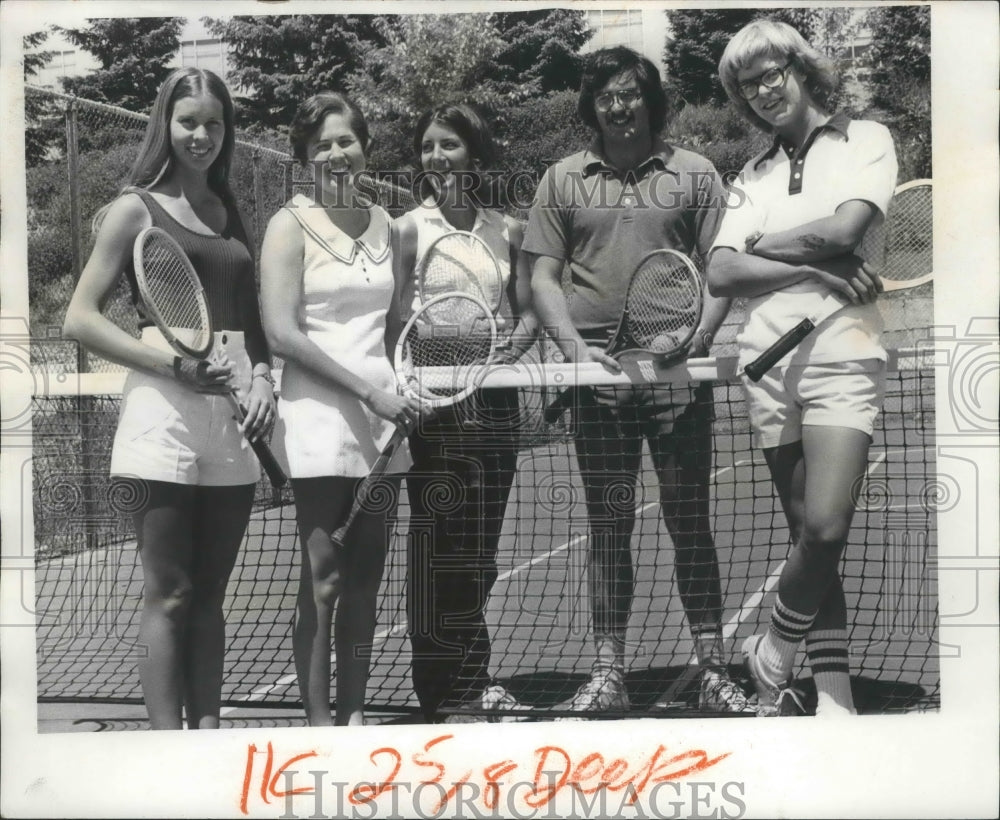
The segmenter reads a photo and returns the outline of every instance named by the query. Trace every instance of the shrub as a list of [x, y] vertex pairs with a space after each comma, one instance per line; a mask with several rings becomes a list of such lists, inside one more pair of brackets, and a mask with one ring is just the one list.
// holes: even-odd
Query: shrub
[[767, 147], [770, 137], [751, 125], [730, 105], [707, 104], [687, 105], [680, 109], [668, 125], [667, 138], [674, 143], [707, 157], [724, 177], [739, 172], [748, 160]]

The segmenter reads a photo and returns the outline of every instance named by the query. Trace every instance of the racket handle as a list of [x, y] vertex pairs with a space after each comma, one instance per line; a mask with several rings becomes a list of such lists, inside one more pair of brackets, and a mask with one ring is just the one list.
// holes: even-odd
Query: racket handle
[[[265, 471], [273, 487], [277, 489], [284, 487], [287, 482], [287, 477], [266, 442], [259, 438], [250, 442], [251, 447], [255, 453], [262, 467]], [[247, 411], [233, 393], [229, 393], [230, 400], [241, 424], [246, 419]]]
[[349, 531], [356, 517], [366, 505], [373, 486], [386, 471], [400, 445], [408, 434], [408, 430], [397, 427], [386, 446], [382, 451], [368, 474], [359, 484], [352, 507], [345, 522], [331, 534], [331, 539], [336, 546], [343, 547]]
[[756, 359], [745, 367], [744, 371], [751, 380], [756, 383], [780, 360], [792, 350], [814, 330], [816, 324], [807, 317], [782, 336]]
[[562, 414], [568, 407], [571, 402], [573, 388], [567, 388], [556, 397], [548, 406], [545, 410], [543, 415], [544, 421], [548, 424], [552, 424], [556, 422]]

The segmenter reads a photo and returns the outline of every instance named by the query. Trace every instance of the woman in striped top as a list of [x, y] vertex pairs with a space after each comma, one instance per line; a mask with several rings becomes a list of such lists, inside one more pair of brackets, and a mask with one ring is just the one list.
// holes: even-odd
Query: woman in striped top
[[[223, 603], [229, 578], [248, 522], [259, 469], [246, 437], [266, 436], [275, 416], [268, 350], [261, 323], [251, 249], [228, 179], [235, 142], [233, 104], [225, 84], [212, 72], [182, 67], [169, 76], [158, 93], [140, 152], [121, 195], [97, 214], [95, 247], [80, 277], [65, 318], [64, 333], [106, 359], [129, 368], [112, 456], [111, 474], [134, 483], [136, 537], [143, 570], [144, 590], [139, 642], [148, 652], [139, 662], [139, 674], [152, 729], [183, 728], [218, 728], [225, 646]], [[177, 356], [142, 311], [137, 295], [131, 249], [140, 231], [151, 226], [161, 227], [177, 240], [190, 258], [206, 291], [216, 335], [216, 354], [208, 364]], [[134, 338], [102, 315], [101, 308], [124, 274], [130, 283], [139, 315], [141, 339]], [[225, 396], [233, 383], [241, 393], [249, 414], [241, 429]]]

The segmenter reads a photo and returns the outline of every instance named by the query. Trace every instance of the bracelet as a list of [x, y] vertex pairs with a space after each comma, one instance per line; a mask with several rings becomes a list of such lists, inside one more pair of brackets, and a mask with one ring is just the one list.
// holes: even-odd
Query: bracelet
[[181, 380], [181, 371], [182, 359], [179, 355], [175, 355], [173, 359], [172, 367], [175, 380]]
[[254, 373], [252, 378], [259, 378], [263, 379], [269, 383], [273, 389], [275, 385], [275, 381], [273, 377], [270, 372], [261, 372], [259, 373]]
[[699, 328], [696, 332], [696, 336], [700, 337], [706, 349], [710, 348], [714, 340], [714, 334], [711, 332], [703, 328]]

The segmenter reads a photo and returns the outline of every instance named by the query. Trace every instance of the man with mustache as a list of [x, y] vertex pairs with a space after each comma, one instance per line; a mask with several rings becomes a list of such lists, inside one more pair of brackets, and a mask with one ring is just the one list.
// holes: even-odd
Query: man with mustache
[[[650, 61], [630, 49], [618, 47], [594, 52], [585, 69], [578, 104], [580, 119], [596, 132], [591, 147], [555, 163], [543, 176], [531, 211], [523, 249], [533, 255], [532, 290], [538, 316], [569, 362], [598, 362], [617, 372], [619, 364], [604, 352], [605, 343], [619, 322], [631, 273], [646, 254], [664, 247], [704, 255], [712, 245], [727, 196], [713, 165], [703, 157], [668, 144], [658, 136], [666, 123], [667, 103], [658, 72]], [[587, 562], [595, 653], [590, 676], [568, 704], [577, 712], [622, 712], [630, 707], [625, 681], [627, 628], [635, 587], [630, 541], [635, 522], [635, 487], [645, 438], [657, 473], [662, 515], [674, 546], [678, 586], [701, 671], [700, 708], [710, 711], [745, 711], [748, 707], [743, 691], [728, 678], [722, 629], [722, 599], [718, 563], [708, 518], [713, 412], [711, 384], [694, 387], [578, 388], [574, 401], [575, 444], [584, 486], [589, 523]], [[731, 300], [706, 296], [702, 322], [686, 355], [705, 357]], [[569, 265], [571, 283], [569, 299], [562, 285], [563, 267]]]

